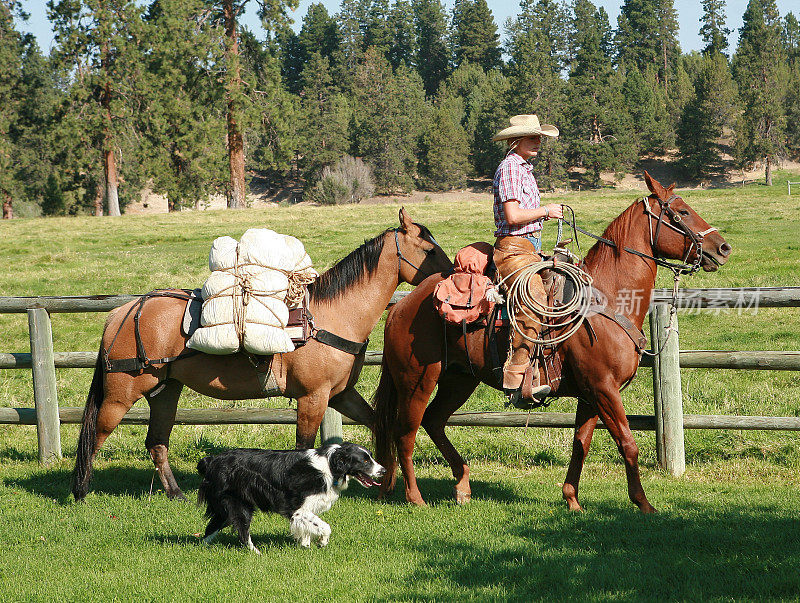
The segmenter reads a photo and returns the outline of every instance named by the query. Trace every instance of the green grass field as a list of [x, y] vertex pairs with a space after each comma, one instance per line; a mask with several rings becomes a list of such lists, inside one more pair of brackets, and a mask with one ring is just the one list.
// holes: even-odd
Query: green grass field
[[[627, 499], [623, 467], [606, 432], [597, 432], [580, 487], [585, 514], [569, 514], [559, 498], [572, 436], [569, 430], [451, 428], [452, 439], [472, 465], [474, 501], [462, 508], [450, 501], [452, 481], [442, 457], [424, 434], [419, 435], [416, 460], [429, 509], [408, 508], [399, 491], [391, 504], [379, 504], [356, 484], [325, 517], [334, 529], [328, 549], [298, 550], [292, 545], [284, 519], [259, 514], [253, 524], [254, 541], [265, 554], [260, 558], [240, 550], [230, 534], [206, 549], [195, 535], [204, 529], [202, 514], [194, 505], [168, 501], [159, 489], [144, 447], [145, 426], [122, 426], [110, 437], [98, 461], [92, 493], [78, 506], [67, 496], [78, 427], [62, 427], [63, 461], [48, 470], [38, 467], [35, 428], [0, 425], [0, 599], [11, 600], [349, 599], [355, 600], [732, 599], [798, 598], [800, 553], [800, 441], [795, 433], [742, 431], [687, 431], [687, 475], [674, 480], [657, 468], [653, 432], [636, 432], [645, 490], [660, 514], [644, 518]], [[240, 236], [248, 227], [268, 227], [301, 238], [319, 269], [328, 267], [367, 238], [396, 223], [398, 205], [303, 207], [96, 219], [88, 218], [17, 220], [0, 224], [0, 254], [7, 268], [0, 272], [0, 296], [141, 293], [158, 287], [199, 287], [207, 276], [207, 252], [215, 236]], [[682, 196], [724, 235], [734, 249], [730, 262], [717, 273], [701, 273], [681, 283], [687, 287], [787, 286], [800, 284], [800, 197], [787, 197], [784, 172], [774, 185], [686, 192]], [[685, 413], [800, 416], [800, 375], [794, 372], [682, 370]], [[757, 313], [709, 312], [679, 315], [682, 349], [800, 350], [800, 309], [760, 309]], [[196, 461], [210, 451], [237, 446], [292, 447], [295, 434], [290, 426], [178, 426], [169, 449], [178, 480], [192, 501], [197, 487]], [[414, 219], [427, 225], [450, 255], [469, 242], [492, 239], [489, 204], [473, 202], [416, 204], [408, 208]], [[637, 197], [635, 192], [601, 191], [548, 197], [573, 206], [582, 226], [597, 233]], [[105, 314], [55, 314], [53, 324], [55, 351], [96, 350]], [[30, 370], [0, 370], [0, 406], [33, 407]], [[58, 370], [59, 401], [62, 406], [83, 406], [91, 375], [89, 370]], [[28, 351], [26, 315], [0, 315], [1, 352]], [[623, 395], [628, 413], [652, 414], [651, 371], [644, 369]], [[238, 405], [292, 406], [289, 400], [221, 402], [184, 391], [182, 407]], [[502, 410], [501, 395], [481, 387], [463, 410]], [[377, 386], [378, 369], [367, 367], [358, 388], [368, 398]], [[345, 427], [345, 438], [369, 444], [365, 428]], [[555, 401], [551, 410], [574, 411], [574, 399]], [[370, 338], [373, 350], [382, 347], [381, 323]], [[661, 274], [658, 286], [670, 286], [669, 274]], [[556, 235], [549, 227], [544, 248]]]

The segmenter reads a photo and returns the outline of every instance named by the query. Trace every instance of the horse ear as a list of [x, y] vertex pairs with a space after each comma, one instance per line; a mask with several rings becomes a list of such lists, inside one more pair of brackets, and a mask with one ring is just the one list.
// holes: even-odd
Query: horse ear
[[406, 232], [408, 231], [413, 223], [409, 215], [402, 206], [399, 212], [399, 217], [400, 227], [401, 231]]
[[664, 196], [665, 191], [662, 185], [656, 180], [645, 170], [644, 173], [645, 181], [647, 185], [649, 190], [654, 194], [660, 198]]

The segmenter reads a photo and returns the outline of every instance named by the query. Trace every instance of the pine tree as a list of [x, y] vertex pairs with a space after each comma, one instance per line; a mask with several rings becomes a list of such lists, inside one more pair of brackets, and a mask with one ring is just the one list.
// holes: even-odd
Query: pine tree
[[415, 63], [417, 44], [413, 12], [410, 0], [396, 0], [391, 10], [389, 18], [389, 29], [391, 37], [391, 44], [387, 57], [395, 70], [401, 64], [412, 67]]
[[23, 36], [14, 27], [14, 16], [22, 13], [20, 3], [13, 1], [2, 1], [0, 5], [0, 202], [7, 204], [9, 211], [14, 198], [19, 193], [20, 183], [15, 176], [17, 171], [16, 159], [17, 151], [11, 140], [11, 132], [18, 119], [19, 103], [23, 100], [19, 97], [18, 89], [22, 79]]
[[313, 53], [304, 73], [301, 109], [299, 147], [303, 154], [302, 165], [309, 186], [324, 166], [333, 164], [348, 152], [350, 144], [348, 136], [348, 128], [350, 120], [350, 109], [345, 96], [337, 92], [334, 85], [328, 60], [319, 53]]
[[449, 55], [446, 40], [448, 26], [446, 12], [440, 0], [412, 0], [412, 9], [414, 14], [416, 34], [418, 46], [415, 62], [419, 74], [422, 79], [426, 95], [433, 96], [441, 83], [447, 76], [449, 67]]
[[703, 52], [710, 55], [719, 54], [725, 54], [728, 47], [728, 36], [732, 31], [725, 26], [725, 0], [702, 0], [703, 14], [701, 21], [700, 35], [705, 45]]
[[374, 47], [378, 49], [383, 55], [387, 57], [393, 41], [390, 26], [390, 11], [389, 0], [366, 0], [367, 7], [365, 16], [366, 18], [362, 25], [364, 37], [364, 48]]
[[353, 146], [357, 154], [363, 157], [373, 168], [377, 186], [380, 191], [386, 192], [410, 190], [415, 171], [418, 138], [426, 111], [422, 81], [417, 73], [402, 66], [393, 75], [391, 66], [378, 49], [369, 48], [354, 75], [353, 96], [354, 109], [351, 127]]
[[680, 154], [680, 165], [685, 175], [690, 178], [706, 177], [714, 173], [720, 168], [720, 157], [716, 141], [722, 134], [723, 128], [732, 122], [735, 112], [736, 90], [732, 80], [727, 60], [720, 52], [702, 55], [700, 66], [694, 82], [694, 96], [684, 108], [677, 133], [677, 141]]
[[17, 89], [20, 103], [16, 106], [17, 117], [10, 131], [11, 139], [16, 149], [17, 165], [16, 176], [21, 184], [26, 198], [33, 203], [42, 199], [45, 193], [45, 184], [52, 174], [60, 185], [61, 166], [56, 165], [56, 159], [53, 141], [53, 131], [59, 127], [56, 117], [63, 97], [50, 60], [43, 56], [33, 36], [28, 35], [23, 37], [20, 78]]
[[577, 0], [574, 5], [572, 65], [569, 78], [567, 119], [563, 128], [563, 135], [571, 161], [587, 167], [587, 174], [590, 184], [595, 185], [600, 184], [600, 172], [608, 170], [619, 171], [623, 166], [630, 165], [635, 158], [635, 144], [629, 118], [622, 93], [623, 80], [615, 75], [610, 54], [611, 40], [611, 30], [605, 10], [594, 6], [589, 0]]
[[[224, 31], [224, 57], [223, 64], [226, 113], [228, 161], [230, 172], [230, 181], [228, 193], [228, 208], [246, 208], [245, 149], [244, 131], [248, 128], [247, 114], [252, 106], [252, 100], [248, 95], [242, 71], [240, 47], [240, 30], [239, 19], [249, 0], [214, 0], [211, 7]], [[262, 25], [269, 35], [280, 31], [288, 22], [287, 10], [296, 8], [299, 0], [255, 0]]]
[[[522, 11], [510, 25], [508, 47], [510, 58], [508, 69], [512, 88], [515, 92], [507, 103], [507, 114], [537, 114], [541, 122], [564, 126], [566, 122], [566, 84], [559, 75], [567, 58], [568, 41], [563, 32], [567, 31], [567, 15], [551, 0], [522, 0]], [[538, 159], [537, 177], [543, 189], [567, 184], [566, 159], [566, 144], [557, 138], [546, 140]]]
[[485, 176], [492, 176], [504, 153], [502, 145], [490, 141], [496, 131], [507, 125], [507, 116], [505, 104], [509, 93], [508, 79], [498, 70], [493, 70], [486, 74], [478, 64], [465, 63], [456, 69], [440, 87], [436, 101], [441, 105], [457, 99], [463, 105], [461, 124], [467, 137], [468, 147], [469, 173]]
[[468, 144], [467, 135], [461, 124], [463, 112], [463, 103], [461, 99], [451, 97], [443, 100], [431, 109], [426, 125], [421, 136], [420, 144], [419, 181], [424, 190], [443, 191], [466, 187], [467, 160]]
[[[71, 87], [72, 111], [80, 113], [81, 118], [72, 120], [72, 125], [87, 131], [86, 135], [100, 152], [105, 199], [109, 215], [120, 215], [118, 161], [124, 130], [130, 122], [127, 118], [133, 109], [125, 102], [134, 95], [140, 67], [136, 60], [138, 42], [141, 35], [141, 9], [131, 0], [48, 0], [48, 15], [54, 27], [56, 44], [55, 59], [75, 77]], [[95, 213], [101, 214], [99, 206]]]
[[765, 180], [768, 185], [772, 185], [772, 167], [785, 150], [785, 102], [789, 74], [784, 47], [781, 41], [781, 23], [775, 0], [750, 0], [743, 18], [743, 25], [740, 31], [740, 42], [733, 61], [733, 74], [738, 84], [743, 110], [736, 129], [736, 154], [740, 162], [749, 163], [763, 159], [765, 167]]
[[224, 191], [226, 179], [224, 139], [225, 125], [221, 109], [222, 91], [216, 83], [213, 66], [220, 60], [220, 31], [209, 20], [198, 21], [205, 8], [204, 0], [155, 0], [148, 8], [144, 21], [147, 25], [146, 52], [142, 53], [147, 75], [142, 102], [147, 109], [138, 113], [138, 127], [143, 139], [142, 179], [150, 183], [153, 192], [167, 196], [169, 212], [194, 205], [214, 192]]
[[787, 89], [786, 106], [786, 126], [787, 146], [796, 157], [800, 152], [800, 24], [794, 14], [790, 12], [785, 16], [783, 27], [783, 40], [784, 48], [788, 58], [789, 77]]
[[677, 36], [678, 28], [677, 15], [672, 0], [625, 0], [621, 8], [616, 39], [619, 62], [626, 65], [633, 64], [643, 73], [655, 66], [657, 82], [661, 84], [667, 95], [670, 93], [669, 84], [674, 77], [676, 65], [680, 52]]
[[353, 71], [361, 59], [365, 46], [363, 29], [367, 19], [367, 4], [369, 0], [342, 0], [339, 12], [336, 17], [341, 37], [341, 45], [346, 71]]
[[499, 36], [494, 18], [485, 0], [455, 0], [452, 16], [452, 44], [455, 65], [459, 66], [465, 62], [469, 62], [477, 64], [487, 71], [501, 66], [501, 51], [499, 41]]
[[785, 51], [787, 55], [790, 65], [794, 66], [796, 63], [800, 62], [800, 23], [793, 13], [789, 12], [785, 17], [783, 26], [782, 37]]

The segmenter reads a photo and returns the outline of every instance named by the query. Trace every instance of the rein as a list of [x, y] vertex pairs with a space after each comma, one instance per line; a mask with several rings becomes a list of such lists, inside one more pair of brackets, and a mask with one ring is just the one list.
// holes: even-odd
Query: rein
[[[656, 197], [662, 210], [657, 216], [652, 210], [645, 197], [637, 201], [644, 205], [649, 218], [648, 224], [650, 233], [650, 242], [653, 256], [628, 247], [621, 247], [624, 251], [653, 261], [658, 265], [670, 269], [679, 279], [679, 275], [688, 274], [693, 274], [699, 270], [703, 256], [702, 243], [705, 235], [718, 230], [713, 226], [701, 232], [695, 232], [685, 225], [680, 215], [671, 208], [671, 203], [680, 197], [673, 194], [666, 202]], [[688, 238], [691, 243], [682, 261], [678, 263], [663, 258], [656, 255], [655, 249], [662, 225], [672, 229]], [[615, 241], [594, 234], [580, 227], [575, 224], [573, 211], [573, 222], [564, 217], [563, 221], [577, 231], [614, 248], [620, 248]], [[685, 263], [694, 248], [697, 248], [697, 259], [691, 264]], [[677, 225], [664, 221], [665, 214]], [[653, 219], [657, 220], [655, 234], [653, 230]]]
[[[672, 271], [674, 276], [669, 326], [667, 327], [670, 332], [660, 348], [654, 352], [642, 351], [643, 355], [658, 356], [665, 346], [672, 332], [677, 332], [674, 322], [677, 294], [680, 278], [685, 274], [692, 275], [698, 271], [702, 262], [703, 254], [702, 244], [705, 236], [719, 229], [712, 227], [700, 232], [695, 232], [685, 224], [679, 213], [672, 209], [671, 202], [682, 198], [673, 194], [665, 201], [656, 195], [661, 211], [658, 215], [654, 214], [647, 197], [637, 200], [645, 206], [645, 212], [648, 216], [648, 222], [652, 255], [647, 254], [628, 247], [621, 247], [624, 251], [655, 262], [659, 266], [665, 267]], [[672, 229], [690, 240], [690, 244], [681, 262], [673, 262], [656, 255], [656, 246], [662, 225]], [[614, 248], [620, 248], [615, 241], [593, 234], [576, 225], [573, 211], [573, 222], [565, 218], [562, 220], [575, 230]], [[696, 259], [692, 264], [688, 264], [687, 260], [693, 249], [696, 249]], [[653, 230], [653, 219], [657, 220], [655, 232]], [[664, 221], [665, 214], [671, 222]]]

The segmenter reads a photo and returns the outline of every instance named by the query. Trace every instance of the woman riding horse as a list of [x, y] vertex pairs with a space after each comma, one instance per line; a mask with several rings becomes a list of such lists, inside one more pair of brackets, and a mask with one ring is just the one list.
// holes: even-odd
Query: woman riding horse
[[[516, 115], [510, 119], [510, 125], [496, 134], [492, 141], [507, 140], [508, 152], [496, 171], [493, 184], [495, 232], [494, 262], [507, 291], [519, 277], [521, 268], [540, 260], [542, 222], [552, 218], [562, 218], [561, 204], [541, 205], [539, 191], [530, 161], [538, 155], [542, 136], [557, 137], [560, 131], [554, 126], [540, 123], [537, 115]], [[503, 390], [510, 396], [512, 404], [520, 408], [529, 408], [552, 391], [548, 384], [540, 384], [536, 349], [533, 341], [539, 338], [542, 320], [533, 308], [519, 308], [514, 312], [519, 331], [515, 330], [511, 343], [512, 350], [503, 368]], [[546, 294], [541, 278], [537, 272], [530, 278], [528, 287], [530, 295], [543, 306], [546, 302]], [[523, 396], [521, 390], [524, 374], [532, 366], [532, 386], [529, 395]]]

